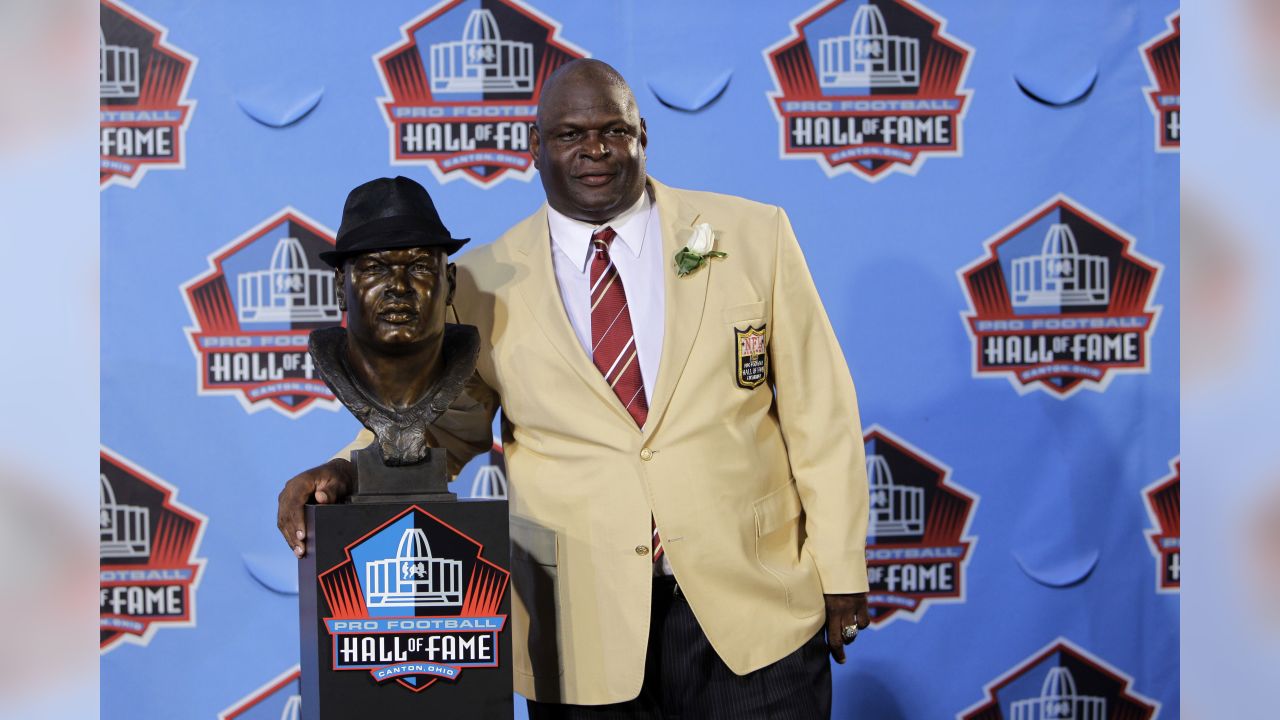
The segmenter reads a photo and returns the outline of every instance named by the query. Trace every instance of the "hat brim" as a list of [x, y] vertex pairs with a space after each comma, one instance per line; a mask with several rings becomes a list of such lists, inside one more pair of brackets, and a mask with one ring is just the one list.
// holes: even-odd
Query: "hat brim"
[[451, 255], [464, 246], [471, 238], [462, 239], [438, 236], [418, 230], [409, 230], [367, 236], [362, 238], [344, 251], [332, 250], [319, 253], [319, 258], [334, 268], [339, 268], [347, 258], [364, 254], [389, 250], [423, 247], [428, 248], [439, 248], [445, 250], [446, 255]]

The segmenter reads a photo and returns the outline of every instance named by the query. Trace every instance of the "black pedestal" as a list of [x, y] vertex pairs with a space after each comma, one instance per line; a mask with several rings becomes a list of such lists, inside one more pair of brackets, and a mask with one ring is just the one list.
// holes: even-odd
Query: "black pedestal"
[[379, 445], [375, 442], [367, 447], [351, 452], [351, 459], [357, 470], [356, 485], [349, 499], [351, 503], [452, 501], [457, 499], [456, 494], [449, 491], [446, 469], [446, 451], [436, 448], [430, 449], [424, 459], [415, 465], [390, 466], [385, 463]]
[[301, 715], [304, 720], [361, 720], [379, 718], [512, 718], [509, 615], [509, 537], [506, 501], [462, 501], [458, 502], [399, 502], [306, 506], [307, 552], [299, 565], [301, 632]]

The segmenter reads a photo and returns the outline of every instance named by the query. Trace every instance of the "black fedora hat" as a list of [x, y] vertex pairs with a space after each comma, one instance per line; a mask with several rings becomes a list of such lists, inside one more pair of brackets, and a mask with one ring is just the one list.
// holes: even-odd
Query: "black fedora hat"
[[320, 259], [334, 267], [340, 267], [344, 259], [357, 254], [412, 247], [442, 247], [451, 255], [470, 240], [453, 238], [443, 223], [427, 190], [412, 179], [399, 176], [395, 178], [381, 178], [364, 183], [351, 191], [346, 200], [334, 250], [320, 253]]

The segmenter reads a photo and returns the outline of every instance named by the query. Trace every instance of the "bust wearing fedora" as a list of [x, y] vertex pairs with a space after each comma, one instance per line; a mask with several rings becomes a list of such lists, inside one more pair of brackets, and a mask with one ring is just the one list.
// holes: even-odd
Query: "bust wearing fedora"
[[[346, 201], [335, 249], [320, 256], [335, 269], [339, 308], [346, 312], [347, 325], [312, 332], [311, 351], [321, 375], [336, 396], [376, 437], [386, 465], [411, 465], [423, 460], [431, 446], [446, 449], [452, 475], [474, 451], [464, 449], [489, 442], [492, 410], [466, 391], [474, 372], [480, 343], [476, 327], [445, 322], [455, 289], [455, 267], [447, 258], [469, 240], [454, 238], [445, 227], [427, 191], [412, 179], [400, 177], [372, 180], [352, 190]], [[284, 493], [303, 492], [304, 488], [286, 487]]]

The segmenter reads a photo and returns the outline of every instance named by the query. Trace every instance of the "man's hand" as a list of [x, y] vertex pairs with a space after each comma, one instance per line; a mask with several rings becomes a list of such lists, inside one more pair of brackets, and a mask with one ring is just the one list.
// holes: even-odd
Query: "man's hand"
[[289, 480], [278, 497], [278, 528], [296, 556], [300, 558], [305, 554], [305, 539], [306, 535], [304, 505], [312, 499], [319, 504], [337, 503], [349, 495], [354, 484], [355, 469], [351, 462], [345, 459], [335, 458], [322, 465], [305, 471]]
[[855, 625], [861, 630], [869, 625], [870, 619], [866, 592], [855, 594], [830, 594], [824, 595], [827, 619], [826, 629], [829, 648], [832, 657], [838, 663], [843, 664], [846, 660], [844, 646], [852, 642], [852, 639], [844, 639], [842, 633], [844, 626]]

